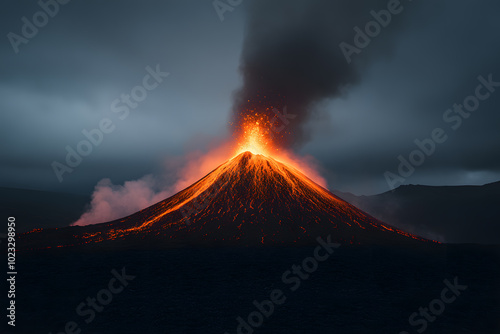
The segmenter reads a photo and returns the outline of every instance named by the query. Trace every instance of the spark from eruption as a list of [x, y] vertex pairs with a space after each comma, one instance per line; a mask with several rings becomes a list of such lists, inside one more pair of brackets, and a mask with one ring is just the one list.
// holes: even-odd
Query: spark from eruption
[[248, 151], [254, 154], [260, 154], [268, 156], [272, 150], [271, 146], [272, 144], [270, 136], [270, 125], [265, 116], [263, 115], [253, 114], [247, 116], [244, 123], [241, 127], [242, 131], [237, 147], [237, 151], [235, 152], [235, 156], [247, 151]]
[[267, 157], [271, 157], [276, 160], [286, 165], [291, 166], [307, 176], [322, 187], [327, 188], [327, 181], [318, 173], [318, 167], [311, 156], [300, 157], [290, 151], [280, 147], [279, 141], [282, 132], [276, 130], [269, 118], [267, 108], [265, 113], [254, 113], [245, 115], [245, 116], [239, 127], [240, 129], [237, 146], [233, 157], [237, 156], [242, 153], [248, 151], [254, 154], [259, 154]]
[[109, 180], [105, 182], [100, 181], [93, 194], [90, 208], [73, 225], [89, 225], [113, 220], [128, 215], [152, 205], [187, 188], [215, 169], [220, 165], [246, 151], [271, 158], [288, 166], [296, 169], [322, 187], [327, 189], [327, 184], [324, 178], [320, 176], [317, 165], [311, 156], [300, 157], [283, 147], [281, 141], [283, 135], [287, 130], [274, 116], [273, 107], [258, 107], [251, 113], [246, 113], [239, 123], [233, 139], [219, 144], [205, 153], [199, 151], [186, 154], [178, 161], [168, 159], [165, 164], [165, 171], [173, 174], [176, 180], [173, 184], [158, 184], [162, 177], [156, 176], [149, 176], [138, 180], [125, 182], [123, 186], [111, 184]]

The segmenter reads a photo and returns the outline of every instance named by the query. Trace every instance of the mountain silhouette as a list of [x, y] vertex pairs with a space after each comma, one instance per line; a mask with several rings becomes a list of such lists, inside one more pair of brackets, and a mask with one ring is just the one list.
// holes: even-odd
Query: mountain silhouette
[[295, 168], [269, 157], [246, 151], [227, 161], [191, 186], [160, 202], [124, 218], [106, 223], [84, 226], [72, 226], [67, 228], [35, 230], [19, 236], [21, 248], [33, 249], [95, 244], [112, 247], [174, 247], [190, 245], [240, 245], [244, 246], [261, 245], [312, 244], [320, 236], [330, 236], [332, 241], [344, 244], [400, 244], [430, 241], [397, 229], [374, 218], [321, 187]]

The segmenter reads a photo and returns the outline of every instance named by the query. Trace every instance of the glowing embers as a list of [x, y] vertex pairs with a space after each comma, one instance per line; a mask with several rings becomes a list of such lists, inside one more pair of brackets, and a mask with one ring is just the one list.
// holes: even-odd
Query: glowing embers
[[[291, 165], [288, 159], [285, 164], [274, 157], [281, 158], [282, 152], [276, 152], [273, 157], [245, 152], [227, 161], [192, 185], [167, 199], [132, 215], [119, 220], [98, 226], [83, 228], [73, 244], [84, 244], [106, 241], [123, 242], [123, 245], [149, 243], [161, 245], [182, 245], [232, 243], [243, 245], [282, 244], [298, 244], [314, 242], [315, 235], [335, 232], [336, 239], [349, 243], [353, 240], [384, 240], [419, 239], [419, 238], [380, 222], [333, 195], [310, 179], [303, 173]], [[246, 143], [261, 143], [259, 122], [254, 129], [250, 126]], [[264, 150], [265, 146], [257, 146]]]
[[254, 154], [259, 154], [268, 156], [273, 149], [272, 146], [272, 132], [268, 117], [265, 115], [255, 113], [246, 115], [240, 130], [241, 132], [238, 139], [238, 146], [236, 155], [248, 151]]

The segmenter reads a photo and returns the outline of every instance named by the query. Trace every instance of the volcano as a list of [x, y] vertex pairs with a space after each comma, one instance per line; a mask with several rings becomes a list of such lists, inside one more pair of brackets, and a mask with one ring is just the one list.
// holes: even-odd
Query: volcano
[[332, 242], [354, 244], [399, 244], [429, 241], [381, 222], [336, 196], [310, 179], [297, 169], [270, 157], [246, 151], [225, 162], [193, 185], [162, 201], [127, 217], [106, 223], [84, 226], [75, 226], [57, 229], [35, 230], [20, 236], [21, 248], [32, 249], [93, 244], [134, 247], [149, 246], [172, 247], [191, 245], [240, 245], [244, 246], [261, 245], [306, 244], [315, 243], [318, 236], [330, 236]]

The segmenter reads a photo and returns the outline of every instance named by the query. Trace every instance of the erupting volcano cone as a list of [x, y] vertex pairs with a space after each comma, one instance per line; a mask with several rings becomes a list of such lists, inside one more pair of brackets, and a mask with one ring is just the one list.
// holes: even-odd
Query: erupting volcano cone
[[333, 242], [355, 244], [376, 243], [380, 244], [413, 242], [426, 240], [402, 231], [381, 222], [334, 195], [311, 180], [296, 169], [267, 156], [245, 152], [224, 163], [196, 183], [173, 196], [127, 217], [112, 222], [81, 227], [71, 227], [54, 230], [42, 230], [27, 234], [23, 237], [26, 248], [39, 248], [93, 243], [133, 245], [152, 245], [170, 247], [185, 245], [205, 245], [224, 244], [228, 245], [289, 244], [300, 244], [315, 243], [318, 236], [326, 237], [330, 235]]

